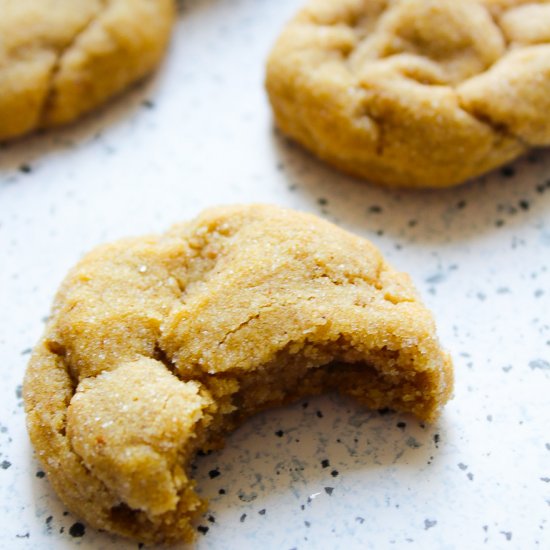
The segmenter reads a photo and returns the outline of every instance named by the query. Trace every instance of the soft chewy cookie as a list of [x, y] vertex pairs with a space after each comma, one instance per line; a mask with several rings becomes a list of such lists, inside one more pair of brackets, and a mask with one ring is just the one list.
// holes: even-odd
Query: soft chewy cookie
[[420, 302], [408, 276], [392, 270], [372, 244], [311, 215], [259, 205], [208, 210], [194, 221], [176, 226], [163, 235], [124, 240], [92, 251], [71, 271], [58, 292], [44, 336], [35, 349], [26, 374], [24, 392], [29, 431], [38, 455], [53, 485], [67, 506], [94, 526], [145, 541], [191, 539], [193, 521], [205, 508], [194, 492], [188, 466], [195, 452], [220, 446], [222, 436], [257, 411], [327, 390], [338, 390], [374, 410], [387, 407], [433, 421], [452, 391], [452, 364], [437, 342], [432, 316]]
[[415, 187], [442, 187], [457, 184], [515, 158], [528, 148], [550, 145], [550, 0], [311, 0], [286, 28], [273, 49], [267, 65], [267, 88], [277, 123], [281, 130], [323, 159], [347, 172], [380, 184]]
[[0, 140], [15, 137], [39, 128], [53, 127], [70, 122], [103, 102], [152, 70], [158, 62], [167, 44], [175, 14], [173, 0], [0, 0]]

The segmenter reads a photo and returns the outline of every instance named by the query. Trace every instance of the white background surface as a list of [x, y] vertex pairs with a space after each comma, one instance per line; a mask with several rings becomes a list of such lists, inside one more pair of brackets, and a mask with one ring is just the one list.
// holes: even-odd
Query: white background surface
[[[68, 269], [93, 245], [123, 236], [164, 230], [172, 223], [195, 216], [204, 207], [223, 203], [270, 202], [316, 213], [374, 241], [393, 264], [412, 275], [427, 305], [434, 311], [443, 345], [452, 352], [456, 370], [456, 395], [437, 424], [423, 427], [411, 417], [362, 411], [351, 402], [330, 395], [258, 416], [229, 438], [226, 450], [197, 460], [196, 475], [201, 492], [210, 498], [210, 511], [200, 524], [210, 529], [197, 537], [198, 548], [550, 548], [550, 410], [549, 405], [550, 333], [550, 153], [540, 150], [507, 169], [450, 191], [390, 192], [337, 174], [274, 133], [263, 86], [264, 58], [284, 22], [300, 6], [300, 0], [198, 0], [184, 2], [169, 56], [154, 78], [71, 129], [23, 140], [0, 149], [0, 393], [0, 548], [135, 548], [139, 545], [86, 528], [83, 537], [73, 537], [69, 529], [77, 521], [56, 498], [34, 457], [25, 429], [20, 387], [30, 348], [39, 339], [53, 294]], [[208, 473], [217, 468], [221, 475], [211, 479]]]

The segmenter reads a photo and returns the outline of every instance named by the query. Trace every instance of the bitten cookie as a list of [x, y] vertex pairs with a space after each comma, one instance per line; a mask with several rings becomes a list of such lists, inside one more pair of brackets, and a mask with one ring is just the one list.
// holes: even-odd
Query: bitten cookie
[[321, 158], [344, 171], [380, 184], [413, 187], [444, 187], [458, 184], [513, 159], [531, 147], [550, 146], [550, 0], [311, 0], [283, 31], [268, 60], [266, 83], [276, 122], [281, 130]]
[[16, 137], [37, 129], [57, 126], [70, 122], [99, 105], [148, 73], [156, 66], [166, 47], [175, 15], [173, 0], [0, 0], [0, 140]]
[[51, 483], [67, 506], [93, 526], [144, 541], [191, 540], [194, 520], [205, 510], [205, 503], [195, 494], [188, 464], [197, 451], [220, 447], [223, 436], [255, 412], [328, 390], [340, 391], [371, 409], [391, 408], [433, 421], [450, 396], [453, 383], [451, 362], [438, 343], [432, 316], [422, 305], [407, 275], [394, 271], [372, 244], [314, 216], [268, 206], [255, 205], [210, 209], [191, 222], [178, 225], [162, 235], [123, 240], [91, 251], [69, 274], [59, 290], [44, 335], [32, 354], [24, 382], [24, 397], [30, 437]]

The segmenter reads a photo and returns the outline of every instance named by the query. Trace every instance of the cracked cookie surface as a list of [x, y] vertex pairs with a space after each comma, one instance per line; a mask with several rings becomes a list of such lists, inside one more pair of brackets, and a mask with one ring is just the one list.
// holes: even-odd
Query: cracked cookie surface
[[16, 137], [37, 129], [57, 126], [68, 123], [101, 104], [150, 72], [157, 64], [166, 48], [175, 14], [173, 0], [0, 0], [0, 140]]
[[311, 0], [283, 31], [268, 60], [266, 84], [277, 124], [281, 130], [321, 158], [344, 171], [380, 184], [413, 187], [445, 187], [461, 183], [513, 159], [531, 147], [550, 145], [550, 125], [546, 114], [550, 108], [550, 0]]
[[451, 361], [438, 343], [432, 316], [421, 303], [408, 276], [392, 269], [372, 244], [314, 216], [270, 206], [254, 205], [210, 209], [192, 221], [175, 226], [163, 235], [124, 240], [92, 250], [69, 274], [58, 292], [43, 338], [34, 349], [24, 381], [24, 396], [30, 437], [50, 480], [67, 507], [96, 527], [145, 541], [191, 540], [194, 520], [205, 510], [205, 503], [194, 493], [189, 464], [197, 452], [219, 447], [225, 434], [257, 411], [326, 391], [338, 391], [373, 409], [392, 408], [432, 421], [450, 396], [453, 382]]

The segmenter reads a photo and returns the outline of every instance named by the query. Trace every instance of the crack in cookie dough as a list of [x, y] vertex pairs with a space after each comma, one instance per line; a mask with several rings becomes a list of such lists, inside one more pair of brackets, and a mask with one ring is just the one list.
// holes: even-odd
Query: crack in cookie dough
[[100, 2], [95, 12], [89, 16], [89, 19], [82, 24], [81, 28], [76, 29], [74, 34], [68, 43], [64, 45], [58, 50], [54, 51], [55, 57], [55, 61], [51, 69], [48, 79], [47, 90], [44, 97], [38, 118], [38, 127], [42, 127], [48, 118], [48, 113], [51, 108], [53, 101], [56, 80], [61, 70], [62, 61], [66, 54], [75, 47], [78, 39], [82, 34], [86, 32], [89, 27], [94, 24], [101, 15], [101, 11], [105, 9], [106, 3], [111, 0], [99, 0]]
[[0, 83], [0, 140], [13, 138], [40, 128], [48, 128], [68, 123], [101, 104], [152, 71], [166, 49], [175, 15], [174, 0], [0, 0]]
[[325, 160], [345, 171], [381, 184], [414, 187], [443, 187], [457, 184], [494, 168], [518, 156], [530, 147], [550, 145], [550, 126], [545, 115], [550, 106], [550, 9], [550, 1], [496, 0], [312, 0], [283, 31], [268, 60], [266, 83], [276, 122], [282, 131]]
[[96, 527], [145, 541], [192, 540], [195, 520], [205, 509], [205, 504], [195, 493], [188, 465], [197, 452], [220, 447], [226, 434], [256, 412], [326, 391], [340, 391], [372, 409], [392, 408], [432, 421], [453, 392], [451, 359], [440, 349], [431, 315], [422, 305], [408, 277], [391, 269], [373, 245], [313, 216], [267, 206], [257, 205], [210, 209], [191, 222], [177, 225], [163, 235], [124, 240], [92, 250], [68, 275], [57, 294], [43, 338], [34, 351], [25, 377], [24, 392], [29, 432], [39, 458], [57, 492], [69, 508]]

